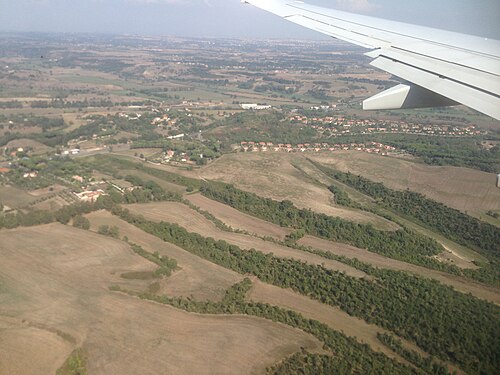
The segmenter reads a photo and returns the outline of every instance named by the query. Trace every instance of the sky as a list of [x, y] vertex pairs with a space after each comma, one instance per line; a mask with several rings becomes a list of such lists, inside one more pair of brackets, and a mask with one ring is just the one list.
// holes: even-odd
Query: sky
[[[24, 31], [31, 32], [77, 32], [107, 34], [162, 35], [192, 37], [213, 37], [258, 39], [269, 38], [278, 39], [289, 38], [312, 39], [326, 39], [322, 35], [285, 21], [249, 5], [244, 5], [238, 0], [0, 0], [0, 32]], [[304, 0], [311, 4], [362, 13], [369, 15], [497, 39], [500, 39], [500, 0]]]

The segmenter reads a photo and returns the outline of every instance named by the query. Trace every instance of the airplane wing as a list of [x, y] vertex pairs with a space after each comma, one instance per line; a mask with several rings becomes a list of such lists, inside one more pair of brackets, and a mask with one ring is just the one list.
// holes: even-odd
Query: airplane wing
[[500, 41], [381, 19], [310, 5], [301, 1], [285, 0], [243, 0], [248, 3], [282, 17], [287, 20], [322, 33], [372, 50], [365, 54], [374, 59], [370, 64], [410, 82], [392, 88], [364, 101], [363, 108], [367, 110], [433, 107], [463, 104], [500, 121]]

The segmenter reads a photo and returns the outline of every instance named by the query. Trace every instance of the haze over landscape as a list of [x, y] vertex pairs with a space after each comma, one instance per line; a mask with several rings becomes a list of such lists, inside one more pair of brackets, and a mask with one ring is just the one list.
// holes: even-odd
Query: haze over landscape
[[[78, 32], [93, 33], [170, 35], [190, 37], [259, 38], [273, 38], [326, 39], [319, 34], [312, 32], [276, 19], [251, 6], [243, 6], [239, 0], [0, 0], [0, 31]], [[426, 0], [417, 1], [373, 0], [311, 0], [311, 4], [356, 12], [465, 33], [500, 39], [500, 27], [498, 21], [500, 10], [500, 2], [492, 0], [442, 0], [438, 1]]]

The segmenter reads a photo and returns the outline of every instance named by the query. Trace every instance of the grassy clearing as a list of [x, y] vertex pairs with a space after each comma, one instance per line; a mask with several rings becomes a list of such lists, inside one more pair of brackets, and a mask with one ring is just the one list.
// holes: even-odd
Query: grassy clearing
[[87, 360], [85, 354], [83, 350], [79, 348], [72, 352], [68, 359], [66, 361], [61, 368], [57, 370], [56, 375], [87, 375], [87, 371], [86, 364]]

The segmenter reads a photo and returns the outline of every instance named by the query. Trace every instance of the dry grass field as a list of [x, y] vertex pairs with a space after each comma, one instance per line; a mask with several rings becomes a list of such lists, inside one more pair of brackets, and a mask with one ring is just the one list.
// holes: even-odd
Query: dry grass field
[[370, 278], [367, 274], [361, 271], [337, 261], [326, 259], [322, 257], [302, 251], [283, 246], [248, 235], [223, 231], [219, 229], [202, 215], [180, 203], [172, 202], [160, 202], [162, 203], [139, 204], [125, 206], [133, 213], [139, 214], [150, 220], [157, 221], [164, 221], [178, 224], [191, 232], [194, 232], [206, 237], [211, 237], [217, 240], [223, 240], [231, 244], [238, 246], [242, 249], [254, 249], [267, 254], [273, 254], [278, 257], [287, 258], [291, 258], [312, 264], [320, 265], [333, 270], [343, 272], [351, 276], [361, 278]]
[[217, 316], [190, 314], [165, 306], [109, 291], [109, 285], [119, 284], [125, 286], [138, 287], [143, 281], [121, 279], [119, 275], [125, 271], [149, 270], [154, 266], [132, 252], [125, 243], [61, 225], [54, 224], [39, 227], [0, 231], [2, 261], [0, 265], [0, 374], [5, 375], [53, 374], [76, 347], [83, 347], [88, 359], [88, 373], [93, 374], [119, 375], [128, 373], [155, 374], [161, 373], [178, 374], [260, 374], [269, 366], [304, 347], [313, 351], [321, 351], [321, 345], [315, 338], [298, 330], [262, 319], [240, 316]]
[[185, 196], [191, 203], [205, 211], [210, 213], [223, 222], [234, 229], [244, 230], [249, 233], [262, 237], [268, 236], [276, 239], [283, 240], [285, 236], [291, 233], [291, 229], [285, 228], [243, 213], [231, 207], [216, 201], [207, 198], [200, 194], [192, 194]]
[[237, 187], [257, 194], [261, 196], [278, 200], [290, 200], [300, 208], [308, 208], [314, 211], [361, 223], [370, 223], [379, 230], [392, 230], [397, 229], [397, 225], [385, 219], [369, 213], [336, 206], [332, 201], [332, 193], [321, 183], [294, 167], [295, 163], [305, 160], [303, 154], [269, 153], [239, 153], [226, 155], [197, 172], [200, 177], [209, 180], [218, 180], [233, 184]]
[[361, 261], [368, 263], [376, 267], [408, 272], [421, 276], [431, 278], [439, 281], [444, 284], [451, 286], [458, 291], [465, 293], [470, 293], [479, 298], [487, 300], [500, 305], [500, 290], [491, 286], [487, 286], [456, 276], [443, 272], [433, 270], [423, 267], [396, 260], [374, 253], [348, 245], [333, 242], [310, 236], [306, 236], [300, 240], [298, 244], [330, 252], [336, 255], [343, 256], [350, 258], [356, 258]]
[[0, 201], [4, 206], [8, 206], [10, 208], [18, 208], [23, 207], [29, 204], [39, 198], [30, 194], [24, 190], [10, 186], [0, 186]]
[[47, 146], [41, 143], [34, 140], [28, 139], [15, 139], [17, 140], [10, 141], [5, 147], [12, 149], [23, 148], [24, 150], [31, 149], [32, 149], [34, 154], [40, 154], [48, 152], [53, 151], [53, 148]]
[[167, 243], [154, 236], [148, 234], [105, 211], [92, 212], [87, 217], [91, 223], [91, 229], [96, 231], [100, 225], [118, 226], [121, 236], [127, 236], [130, 242], [140, 245], [147, 251], [152, 252], [157, 252], [162, 255], [167, 256], [176, 260], [180, 269], [170, 277], [161, 281], [161, 289], [160, 293], [170, 296], [185, 297], [193, 297], [197, 300], [208, 300], [217, 301], [221, 300], [224, 295], [225, 290], [231, 286], [243, 280], [242, 276], [232, 271], [209, 262], [191, 254], [183, 249], [169, 243]]
[[144, 172], [137, 170], [125, 170], [121, 171], [122, 176], [132, 175], [138, 177], [144, 181], [152, 181], [156, 183], [166, 190], [169, 191], [181, 193], [185, 192], [185, 187], [178, 185], [150, 175]]
[[333, 155], [325, 154], [312, 154], [311, 159], [331, 166], [339, 170], [361, 175], [374, 181], [382, 182], [390, 188], [403, 190], [408, 189], [421, 193], [432, 199], [443, 203], [449, 206], [469, 213], [478, 215], [484, 211], [500, 209], [500, 189], [495, 187], [495, 175], [467, 168], [453, 167], [435, 167], [416, 163], [396, 158], [391, 158], [354, 152], [338, 152]]

